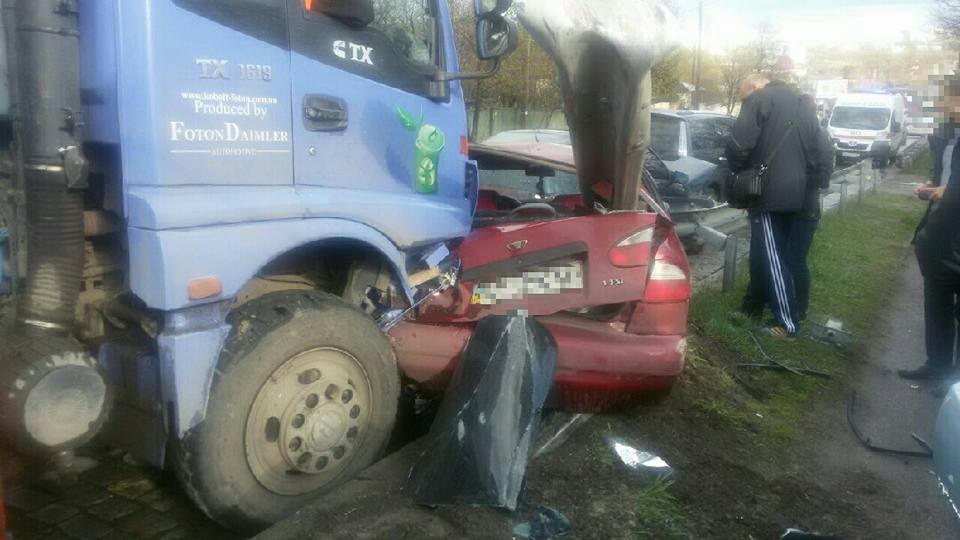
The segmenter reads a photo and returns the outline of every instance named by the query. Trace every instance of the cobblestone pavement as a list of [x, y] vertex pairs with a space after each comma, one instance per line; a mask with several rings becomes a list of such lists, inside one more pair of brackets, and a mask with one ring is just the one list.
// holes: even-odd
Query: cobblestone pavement
[[[184, 540], [227, 539], [237, 537], [216, 526], [191, 504], [171, 476], [151, 468], [134, 466], [124, 462], [117, 452], [98, 456], [99, 463], [70, 480], [50, 478], [23, 468], [5, 480], [4, 491], [8, 532], [14, 540], [57, 539], [89, 540], [102, 539], [141, 539]], [[5, 472], [18, 465], [8, 457], [2, 461]]]

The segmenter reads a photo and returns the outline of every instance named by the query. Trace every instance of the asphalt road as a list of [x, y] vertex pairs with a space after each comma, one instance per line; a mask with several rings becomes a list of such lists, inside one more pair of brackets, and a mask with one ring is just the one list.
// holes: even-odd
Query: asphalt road
[[[844, 531], [855, 538], [901, 538], [923, 540], [960, 538], [960, 529], [939, 489], [931, 460], [893, 457], [867, 451], [856, 439], [848, 427], [844, 406], [849, 393], [819, 407], [818, 424], [826, 429], [809, 434], [810, 470], [817, 471], [827, 490], [847, 490], [854, 501], [863, 492], [865, 503], [871, 506], [862, 513], [880, 522], [864, 523], [862, 531]], [[913, 432], [930, 442], [940, 401], [932, 392], [933, 383], [917, 384], [901, 379], [895, 371], [923, 364], [924, 339], [923, 324], [922, 281], [917, 264], [911, 253], [907, 249], [901, 274], [890, 287], [892, 296], [889, 306], [873, 332], [866, 353], [849, 378], [850, 392], [856, 392], [857, 402], [854, 419], [859, 430], [875, 444], [884, 447], [917, 451], [922, 449], [910, 438]]]

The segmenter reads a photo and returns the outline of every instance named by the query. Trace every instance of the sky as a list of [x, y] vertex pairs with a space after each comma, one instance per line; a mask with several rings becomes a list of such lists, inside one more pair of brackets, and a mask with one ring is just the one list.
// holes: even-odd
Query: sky
[[[904, 32], [908, 32], [916, 39], [929, 39], [932, 35], [932, 3], [928, 0], [917, 0], [910, 2], [894, 0], [704, 0], [704, 50], [718, 53], [737, 45], [755, 40], [758, 26], [768, 22], [783, 43], [787, 44], [791, 56], [798, 62], [804, 62], [808, 46], [827, 44], [840, 48], [853, 48], [863, 43], [889, 43], [901, 40]], [[696, 43], [698, 16], [698, 0], [678, 0], [683, 46], [694, 47]]]

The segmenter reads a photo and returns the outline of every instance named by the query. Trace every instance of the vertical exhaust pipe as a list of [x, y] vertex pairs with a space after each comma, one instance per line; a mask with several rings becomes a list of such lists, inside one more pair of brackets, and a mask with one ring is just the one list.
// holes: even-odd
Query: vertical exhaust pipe
[[79, 70], [78, 0], [16, 0], [15, 9], [4, 11], [4, 17], [13, 17], [15, 61], [16, 111], [25, 194], [27, 249], [26, 283], [18, 300], [17, 327], [0, 330], [0, 426], [6, 439], [28, 454], [67, 452], [91, 439], [104, 424], [109, 408], [109, 392], [97, 361], [71, 336], [84, 266], [83, 193], [77, 189], [85, 187], [87, 164], [79, 147], [82, 122]]
[[83, 219], [83, 193], [74, 189], [85, 182], [86, 163], [80, 151], [80, 132], [82, 115], [80, 95], [78, 15], [76, 0], [18, 0], [16, 14], [17, 76], [20, 123], [26, 200], [27, 268], [25, 289], [19, 299], [18, 321], [26, 326], [67, 335], [73, 325], [75, 308], [81, 286], [84, 255]]
[[676, 46], [676, 19], [660, 0], [517, 0], [518, 12], [522, 23], [556, 64], [566, 117], [570, 128], [582, 194], [591, 205], [595, 186], [606, 182], [612, 184], [612, 195], [607, 202], [614, 210], [629, 210], [638, 208], [644, 158], [650, 137], [651, 83], [650, 71], [654, 64]]

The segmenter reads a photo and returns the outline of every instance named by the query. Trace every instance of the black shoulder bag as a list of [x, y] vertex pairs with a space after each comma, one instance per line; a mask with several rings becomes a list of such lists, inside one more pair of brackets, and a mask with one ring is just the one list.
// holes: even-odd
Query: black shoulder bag
[[738, 173], [729, 172], [726, 178], [726, 189], [727, 201], [730, 207], [740, 209], [748, 209], [758, 205], [762, 196], [770, 163], [774, 159], [780, 148], [795, 127], [795, 121], [790, 121], [788, 127], [766, 159], [758, 164]]

